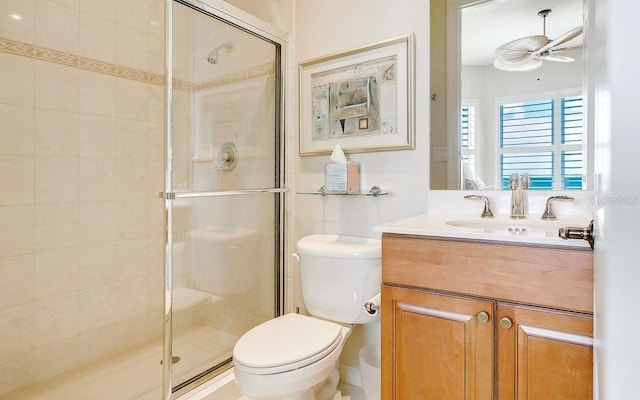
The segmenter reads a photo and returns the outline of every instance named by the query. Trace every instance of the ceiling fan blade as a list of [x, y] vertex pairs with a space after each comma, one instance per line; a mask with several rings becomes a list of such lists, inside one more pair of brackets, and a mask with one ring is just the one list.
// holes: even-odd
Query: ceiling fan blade
[[506, 63], [513, 62], [520, 62], [529, 58], [532, 53], [549, 42], [549, 40], [546, 36], [540, 35], [531, 36], [518, 39], [508, 42], [498, 47], [495, 52], [496, 59]]
[[533, 55], [536, 56], [541, 54], [547, 51], [552, 48], [556, 47], [573, 39], [582, 34], [583, 30], [583, 26], [579, 26], [567, 32], [555, 39], [550, 41], [534, 51]]
[[561, 48], [555, 47], [552, 48], [547, 51], [551, 54], [555, 54], [555, 53], [572, 51], [582, 49], [583, 46], [580, 43], [580, 45], [565, 47], [559, 47]]
[[526, 57], [528, 58], [518, 61], [505, 62], [496, 58], [493, 63], [494, 67], [501, 70], [506, 71], [522, 71], [520, 72], [531, 71], [537, 69], [542, 65], [542, 61], [538, 58], [534, 58]]
[[563, 62], [565, 63], [574, 61], [574, 59], [570, 57], [554, 54], [547, 54], [549, 55], [545, 55], [538, 57], [541, 59], [547, 61]]

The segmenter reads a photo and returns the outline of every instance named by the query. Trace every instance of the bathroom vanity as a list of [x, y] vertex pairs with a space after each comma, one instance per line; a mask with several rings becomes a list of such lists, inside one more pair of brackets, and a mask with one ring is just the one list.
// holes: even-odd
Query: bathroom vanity
[[419, 222], [412, 221], [376, 229], [383, 232], [382, 241], [383, 284], [382, 289], [382, 399], [521, 399], [536, 400], [559, 399], [592, 399], [593, 257], [591, 248], [583, 243], [563, 242], [554, 238], [533, 240], [520, 236], [512, 240], [506, 235], [489, 235], [475, 231], [430, 234], [430, 230], [415, 229]]

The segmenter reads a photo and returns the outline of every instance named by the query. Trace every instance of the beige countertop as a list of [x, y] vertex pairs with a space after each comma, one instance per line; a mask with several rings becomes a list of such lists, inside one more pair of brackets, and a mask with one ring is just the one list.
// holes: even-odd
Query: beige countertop
[[375, 232], [440, 237], [488, 241], [509, 242], [520, 244], [532, 244], [567, 247], [588, 248], [589, 244], [583, 240], [564, 240], [558, 236], [558, 228], [563, 227], [587, 227], [591, 220], [591, 216], [568, 216], [549, 221], [541, 220], [539, 215], [531, 215], [523, 219], [512, 219], [507, 216], [498, 216], [491, 218], [481, 218], [476, 214], [468, 214], [464, 213], [454, 214], [435, 213], [416, 216], [373, 227]]

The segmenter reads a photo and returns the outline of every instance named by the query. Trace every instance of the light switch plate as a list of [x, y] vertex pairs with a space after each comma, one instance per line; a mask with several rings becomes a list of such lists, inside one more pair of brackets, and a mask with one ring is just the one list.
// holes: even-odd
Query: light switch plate
[[447, 147], [445, 146], [437, 146], [433, 148], [433, 160], [439, 162], [446, 162], [447, 160]]

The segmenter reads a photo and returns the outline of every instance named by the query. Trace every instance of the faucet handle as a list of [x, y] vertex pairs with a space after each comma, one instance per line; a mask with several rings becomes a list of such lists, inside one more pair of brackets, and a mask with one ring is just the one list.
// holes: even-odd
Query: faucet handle
[[554, 211], [552, 206], [552, 202], [556, 200], [572, 201], [576, 198], [569, 196], [559, 195], [561, 196], [552, 196], [547, 199], [544, 212], [543, 213], [541, 219], [550, 220], [557, 219]]
[[482, 218], [487, 218], [494, 217], [493, 213], [490, 206], [490, 201], [488, 197], [487, 196], [477, 195], [465, 195], [464, 197], [465, 199], [476, 200], [483, 200], [484, 202], [484, 207], [483, 211], [481, 215]]
[[520, 180], [523, 190], [528, 190], [530, 185], [530, 177], [528, 173], [523, 173], [521, 176]]
[[518, 173], [515, 173], [515, 172], [511, 174], [509, 178], [509, 186], [511, 190], [515, 190], [517, 188], [520, 183], [520, 179]]

